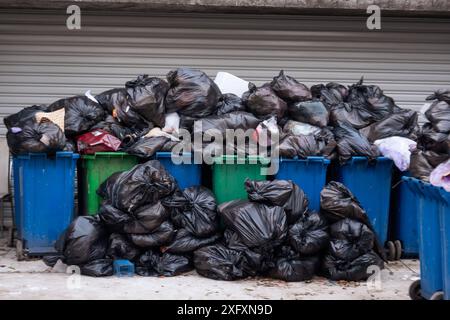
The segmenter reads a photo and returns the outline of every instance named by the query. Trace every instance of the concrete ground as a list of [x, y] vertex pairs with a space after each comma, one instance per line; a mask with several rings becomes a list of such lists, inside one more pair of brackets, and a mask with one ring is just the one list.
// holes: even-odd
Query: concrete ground
[[64, 274], [65, 268], [49, 268], [41, 260], [25, 261], [17, 261], [14, 249], [0, 245], [0, 299], [158, 299], [198, 299], [203, 300], [226, 299], [273, 299], [324, 300], [343, 299], [347, 300], [360, 299], [366, 300], [371, 299], [376, 300], [393, 299], [397, 300], [408, 299], [408, 290], [410, 283], [418, 278], [419, 264], [417, 260], [404, 260], [389, 264], [375, 279], [369, 287], [366, 282], [357, 283], [341, 281], [337, 282], [318, 277], [308, 282], [297, 282], [291, 283], [263, 278], [256, 278], [230, 282], [212, 280], [199, 276], [195, 271], [176, 277], [145, 277], [135, 276], [131, 278], [119, 278], [115, 277], [95, 278], [83, 276]]

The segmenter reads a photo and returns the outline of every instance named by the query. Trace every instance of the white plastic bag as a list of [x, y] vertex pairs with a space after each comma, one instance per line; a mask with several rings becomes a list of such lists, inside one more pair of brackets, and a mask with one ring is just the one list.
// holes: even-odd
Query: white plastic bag
[[440, 164], [431, 172], [430, 177], [430, 183], [435, 186], [442, 187], [448, 192], [450, 192], [450, 160], [447, 161]]
[[322, 128], [305, 123], [292, 120], [288, 120], [284, 126], [283, 130], [287, 133], [289, 133], [295, 135], [307, 135], [316, 134], [320, 132]]
[[173, 113], [169, 113], [165, 115], [165, 125], [162, 129], [162, 131], [169, 133], [174, 133], [178, 132], [180, 124], [180, 118], [178, 114], [179, 113], [174, 112]]
[[272, 117], [268, 119], [261, 122], [257, 127], [255, 131], [254, 138], [259, 144], [260, 145], [266, 147], [271, 145], [271, 139], [275, 138], [276, 134], [279, 138], [279, 129], [277, 123], [276, 117]]
[[228, 93], [232, 93], [241, 98], [244, 92], [248, 91], [248, 85], [250, 83], [246, 81], [229, 73], [225, 72], [218, 72], [216, 76], [214, 81], [219, 88], [222, 94]]
[[384, 156], [394, 161], [394, 163], [400, 171], [407, 171], [410, 165], [410, 161], [411, 151], [415, 150], [417, 146], [416, 142], [407, 138], [394, 136], [388, 138], [376, 140], [374, 143], [379, 149], [380, 153]]

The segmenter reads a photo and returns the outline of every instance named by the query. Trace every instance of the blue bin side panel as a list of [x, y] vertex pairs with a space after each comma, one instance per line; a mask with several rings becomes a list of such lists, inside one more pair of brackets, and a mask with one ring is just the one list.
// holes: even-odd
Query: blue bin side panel
[[70, 223], [73, 218], [74, 208], [74, 189], [77, 154], [62, 152], [56, 154], [56, 158], [49, 158], [42, 154], [31, 154], [27, 156], [19, 156], [13, 158], [15, 178], [15, 204], [17, 209], [15, 215], [15, 222], [18, 230], [19, 237], [23, 242], [25, 252], [31, 255], [49, 254], [55, 252], [54, 245], [57, 239]]
[[439, 190], [441, 197], [439, 212], [440, 216], [441, 234], [442, 264], [443, 280], [444, 300], [450, 300], [450, 192], [446, 192], [443, 188], [439, 188]]
[[327, 166], [331, 162], [323, 157], [310, 157], [307, 159], [280, 159], [279, 168], [278, 172], [275, 177], [276, 179], [285, 180], [291, 180], [302, 188], [308, 197], [310, 209], [318, 211], [320, 210], [320, 193], [326, 183]]
[[176, 180], [180, 189], [182, 189], [193, 186], [201, 185], [201, 176], [202, 178], [201, 164], [192, 164], [193, 160], [191, 155], [189, 153], [189, 157], [191, 157], [191, 164], [176, 164], [172, 162], [171, 156], [171, 152], [157, 152], [155, 158], [160, 161], [165, 168]]
[[365, 157], [353, 157], [346, 165], [336, 165], [333, 170], [334, 176], [333, 178], [348, 187], [358, 200], [366, 211], [369, 217], [381, 244], [384, 245], [387, 239], [389, 219], [390, 196], [392, 172], [392, 160], [382, 157], [379, 158], [371, 165]]
[[395, 240], [399, 240], [402, 242], [403, 254], [407, 256], [418, 256], [419, 252], [419, 244], [418, 223], [417, 219], [418, 213], [418, 207], [416, 201], [416, 196], [410, 186], [409, 187], [410, 181], [408, 177], [403, 177], [395, 193], [396, 199], [396, 207], [393, 213], [394, 217], [394, 226]]
[[439, 194], [436, 188], [429, 184], [413, 178], [409, 178], [411, 188], [417, 197], [418, 217], [419, 243], [420, 268], [421, 280], [421, 295], [428, 300], [434, 293], [443, 289], [441, 246], [441, 240], [439, 214]]

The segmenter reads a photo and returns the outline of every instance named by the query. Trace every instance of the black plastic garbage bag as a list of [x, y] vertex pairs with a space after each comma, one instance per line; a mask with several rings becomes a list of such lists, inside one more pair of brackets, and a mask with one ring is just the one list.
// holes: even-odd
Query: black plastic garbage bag
[[387, 117], [364, 128], [359, 131], [371, 142], [373, 142], [376, 140], [394, 136], [405, 137], [414, 139], [414, 135], [418, 129], [418, 116], [417, 112], [410, 110], [402, 110], [402, 112], [395, 113], [387, 116]]
[[167, 252], [175, 254], [186, 254], [191, 253], [200, 248], [206, 246], [210, 245], [216, 242], [221, 238], [221, 234], [217, 233], [209, 237], [205, 238], [200, 238], [195, 236], [186, 229], [178, 229], [173, 240], [171, 244], [164, 248], [164, 252], [168, 251]]
[[297, 221], [303, 214], [307, 212], [309, 202], [305, 193], [301, 188], [290, 180], [276, 180], [270, 181], [266, 180], [260, 181], [246, 179], [245, 184], [245, 188], [248, 194], [248, 198], [252, 201], [260, 202], [272, 206], [278, 206], [283, 207], [286, 215], [288, 224], [291, 224]]
[[308, 123], [314, 126], [320, 127], [322, 128], [327, 126], [329, 121], [329, 112], [325, 106], [321, 101], [315, 100], [317, 101], [305, 101], [294, 103], [288, 105], [289, 114], [292, 119], [296, 121]]
[[101, 259], [105, 257], [108, 246], [108, 232], [98, 217], [86, 216], [82, 216], [75, 219], [69, 226], [65, 233], [64, 251], [65, 263], [69, 265], [83, 265], [94, 260]]
[[94, 277], [112, 276], [114, 272], [113, 267], [113, 260], [111, 259], [99, 259], [88, 262], [88, 263], [81, 266], [80, 267], [81, 274], [84, 275]]
[[347, 161], [354, 156], [366, 156], [369, 160], [373, 160], [380, 155], [378, 148], [370, 143], [365, 136], [364, 136], [350, 125], [349, 123], [341, 122], [337, 124], [334, 130], [335, 137], [337, 145], [337, 151], [339, 156], [339, 160], [342, 165]]
[[164, 103], [164, 99], [169, 88], [168, 82], [156, 77], [148, 77], [148, 75], [139, 75], [136, 80], [126, 82], [125, 86], [130, 104], [131, 108], [142, 116], [142, 117], [156, 126], [162, 128], [165, 122], [165, 118], [164, 114], [165, 110]]
[[435, 100], [442, 101], [446, 102], [450, 104], [450, 90], [446, 89], [440, 89], [436, 91], [431, 95], [426, 98], [426, 100]]
[[320, 213], [312, 211], [308, 211], [300, 217], [296, 223], [290, 226], [288, 235], [288, 239], [291, 246], [295, 251], [303, 255], [314, 255], [318, 253], [328, 246], [329, 241], [328, 226], [326, 220]]
[[352, 281], [362, 281], [367, 279], [372, 274], [368, 268], [371, 266], [377, 266], [381, 268], [385, 267], [383, 261], [373, 250], [367, 253], [362, 255], [351, 261], [339, 259], [330, 254], [325, 256], [322, 263], [322, 272], [324, 276], [332, 280], [339, 281], [339, 280]]
[[180, 255], [176, 255], [169, 253], [165, 253], [161, 254], [155, 251], [149, 250], [142, 255], [139, 259], [136, 264], [136, 274], [143, 276], [176, 276], [183, 273], [187, 272], [193, 269], [192, 264], [188, 257]]
[[306, 158], [310, 156], [324, 156], [328, 158], [332, 157], [335, 151], [337, 144], [332, 135], [325, 135], [322, 131], [314, 135], [294, 135], [288, 134], [283, 136], [278, 146], [277, 147], [279, 156], [289, 158], [299, 157], [300, 158]]
[[334, 126], [338, 125], [340, 123], [345, 122], [349, 123], [352, 127], [356, 129], [360, 129], [366, 127], [372, 123], [376, 121], [374, 115], [366, 109], [364, 107], [351, 105], [350, 103], [339, 103], [334, 105], [330, 105], [332, 100], [328, 95], [328, 99], [323, 103], [328, 103], [330, 106], [330, 124]]
[[364, 85], [362, 77], [359, 82], [349, 87], [349, 90], [347, 98], [347, 102], [354, 108], [367, 110], [372, 116], [373, 121], [377, 121], [381, 120], [398, 109], [394, 101], [391, 97], [385, 96], [381, 88], [375, 85]]
[[63, 106], [65, 110], [64, 121], [64, 131], [67, 136], [75, 136], [87, 132], [97, 123], [105, 119], [106, 113], [100, 105], [85, 96], [74, 96], [74, 97], [58, 100], [48, 107], [51, 109], [58, 109]]
[[252, 129], [256, 129], [259, 124], [261, 120], [257, 118], [252, 114], [247, 112], [239, 111], [235, 111], [219, 116], [212, 116], [201, 119], [199, 119], [193, 129], [194, 134], [197, 133], [204, 133], [210, 130], [220, 132], [224, 137], [227, 129], [234, 129], [232, 130], [240, 129], [244, 130]]
[[207, 237], [213, 234], [218, 230], [219, 224], [216, 201], [213, 193], [208, 189], [202, 186], [193, 186], [183, 190], [182, 192], [176, 192], [170, 197], [165, 198], [163, 203], [171, 212], [171, 218], [177, 228], [184, 228], [195, 236], [198, 237]]
[[129, 154], [137, 156], [141, 158], [150, 158], [156, 154], [156, 152], [161, 151], [166, 143], [170, 141], [170, 138], [163, 136], [158, 136], [154, 137], [142, 137], [135, 142], [135, 143], [130, 146], [126, 147], [125, 150]]
[[226, 248], [225, 246], [218, 244], [216, 245], [204, 247], [195, 251], [193, 260], [196, 271], [201, 275], [208, 278], [219, 280], [223, 280], [230, 281], [245, 278], [247, 275], [244, 270], [247, 262], [245, 257], [242, 252]]
[[58, 255], [59, 254], [55, 255], [48, 255], [43, 257], [42, 259], [45, 264], [50, 267], [54, 267], [56, 264], [58, 260], [60, 260], [64, 261], [64, 256], [62, 255]]
[[310, 280], [313, 278], [320, 265], [320, 260], [318, 256], [312, 256], [306, 257], [302, 256], [293, 250], [288, 246], [281, 247], [281, 251], [275, 263], [275, 267], [269, 270], [267, 274], [270, 277], [277, 279], [283, 280], [289, 282], [294, 282]]
[[256, 247], [252, 249], [248, 248], [242, 241], [238, 234], [234, 231], [230, 229], [225, 229], [224, 234], [223, 242], [227, 248], [238, 251], [242, 253], [246, 259], [247, 264], [243, 265], [243, 269], [246, 274], [250, 276], [255, 276], [266, 272], [271, 269], [275, 267], [275, 256], [278, 245], [271, 247], [267, 247], [262, 249]]
[[[332, 181], [327, 184], [321, 192], [320, 200], [321, 204], [321, 211], [330, 223], [333, 223], [346, 218], [358, 221], [368, 226], [371, 231], [375, 232], [369, 218], [359, 202], [349, 189], [339, 182]], [[374, 251], [384, 259], [385, 259], [385, 253], [383, 248], [376, 236], [375, 238]]]
[[155, 160], [151, 160], [145, 163], [137, 165], [128, 171], [114, 174], [104, 181], [97, 192], [101, 196], [107, 200], [115, 207], [120, 210], [127, 212], [132, 212], [144, 205], [154, 203], [162, 198], [171, 194], [175, 191], [176, 187], [175, 179], [170, 175], [159, 161]]
[[450, 106], [449, 102], [442, 101], [436, 100], [438, 101], [433, 102], [431, 106], [429, 107], [425, 113], [426, 118], [429, 120], [435, 130], [439, 132], [446, 133], [450, 133]]
[[41, 112], [46, 112], [57, 111], [55, 110], [50, 110], [48, 106], [42, 105], [35, 105], [28, 107], [24, 108], [18, 112], [10, 115], [4, 118], [3, 121], [7, 129], [9, 129], [13, 127], [17, 127], [21, 128], [31, 122], [36, 122], [35, 117], [36, 113]]
[[104, 120], [98, 123], [91, 128], [91, 130], [100, 129], [105, 131], [113, 135], [122, 141], [131, 136], [140, 136], [141, 134], [145, 134], [145, 131], [127, 127], [120, 124], [113, 116], [109, 115]]
[[331, 180], [323, 189], [320, 194], [321, 212], [325, 214], [326, 218], [332, 223], [345, 218], [348, 218], [356, 220], [368, 225], [370, 223], [367, 215], [365, 211], [358, 200], [344, 184]]
[[241, 98], [235, 95], [236, 94], [226, 93], [228, 94], [223, 94], [221, 98], [218, 103], [216, 114], [220, 116], [231, 112], [240, 111], [245, 111], [245, 106]]
[[425, 123], [422, 128], [419, 134], [417, 139], [418, 145], [422, 146], [425, 150], [429, 150], [438, 153], [446, 154], [450, 154], [450, 133], [443, 133], [435, 131], [430, 123]]
[[278, 76], [274, 77], [270, 85], [273, 91], [281, 98], [288, 103], [293, 102], [297, 102], [301, 101], [310, 100], [312, 96], [309, 88], [292, 77], [285, 75], [283, 70], [281, 70]]
[[220, 204], [219, 211], [223, 219], [226, 226], [236, 232], [241, 240], [248, 248], [270, 253], [276, 247], [282, 244], [287, 235], [288, 227], [286, 215], [283, 208], [278, 206], [270, 207], [264, 204], [242, 200], [237, 200]]
[[320, 99], [328, 108], [332, 108], [331, 107], [339, 104], [345, 102], [348, 95], [348, 88], [345, 86], [334, 82], [330, 82], [325, 85], [321, 84], [313, 85], [310, 90], [312, 95], [312, 99]]
[[105, 110], [122, 124], [127, 127], [133, 128], [137, 130], [143, 130], [148, 127], [152, 128], [153, 126], [142, 116], [137, 112], [131, 108], [131, 104], [126, 89], [122, 88], [117, 88], [106, 91], [94, 97], [99, 103], [102, 107]]
[[342, 259], [347, 261], [351, 261], [364, 254], [369, 252], [374, 248], [375, 240], [375, 236], [368, 226], [358, 221], [346, 218], [335, 223], [330, 226], [330, 242], [329, 253], [338, 259]]
[[115, 88], [103, 92], [95, 96], [95, 98], [103, 108], [108, 114], [113, 115], [114, 111], [120, 109], [125, 109], [128, 104], [127, 95], [127, 91], [123, 88]]
[[125, 235], [117, 233], [112, 233], [109, 238], [109, 244], [107, 252], [107, 256], [113, 259], [124, 259], [132, 261], [137, 258], [140, 254], [140, 249], [135, 246], [127, 239]]
[[177, 112], [180, 114], [195, 118], [201, 118], [206, 117], [215, 113], [221, 94], [220, 90], [216, 84], [202, 71], [188, 68], [181, 68], [171, 71], [167, 74], [167, 78], [170, 87], [165, 98], [166, 113]]
[[56, 124], [49, 122], [37, 123], [33, 122], [29, 122], [21, 128], [17, 127], [13, 127], [9, 129], [6, 135], [8, 145], [11, 152], [14, 155], [30, 153], [44, 153], [51, 154], [56, 152], [65, 150], [67, 146], [67, 141], [65, 136], [61, 129]]
[[432, 171], [441, 163], [445, 162], [450, 158], [450, 154], [446, 153], [441, 154], [431, 151], [425, 151], [418, 149], [411, 152], [409, 171], [413, 177], [420, 179], [424, 181], [429, 182], [429, 178]]
[[123, 233], [123, 229], [124, 225], [125, 225], [133, 220], [133, 216], [128, 213], [122, 211], [114, 207], [109, 203], [105, 201], [99, 209], [98, 213], [99, 219], [103, 222], [110, 232], [118, 232]]
[[170, 221], [164, 221], [161, 225], [150, 233], [144, 234], [130, 234], [128, 235], [133, 244], [141, 248], [151, 248], [163, 246], [169, 244], [172, 240], [175, 234], [174, 227]]
[[287, 104], [280, 98], [276, 94], [268, 83], [258, 88], [252, 83], [249, 83], [249, 90], [243, 94], [242, 99], [248, 111], [252, 113], [256, 116], [261, 119], [266, 119], [275, 116], [279, 119], [283, 118], [284, 115], [287, 110]]
[[162, 225], [161, 224], [169, 218], [169, 211], [158, 201], [157, 203], [145, 205], [139, 208], [133, 213], [134, 219], [128, 222], [124, 225], [123, 230], [125, 233], [142, 234], [146, 234], [152, 232]]

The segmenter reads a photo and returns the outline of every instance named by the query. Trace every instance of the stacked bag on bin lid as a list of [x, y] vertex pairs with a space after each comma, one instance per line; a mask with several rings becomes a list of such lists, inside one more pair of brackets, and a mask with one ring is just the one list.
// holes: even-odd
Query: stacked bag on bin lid
[[[432, 102], [425, 112], [425, 116], [428, 121], [422, 127], [418, 136], [417, 145], [417, 149], [413, 151], [411, 158], [410, 171], [412, 176], [428, 182], [432, 182], [430, 178], [433, 174], [433, 184], [450, 188], [448, 185], [448, 170], [443, 169], [444, 165], [438, 169], [436, 168], [441, 164], [446, 163], [450, 158], [450, 90], [438, 90], [426, 99]], [[447, 183], [441, 183], [447, 179]]]
[[[216, 202], [210, 190], [200, 186], [194, 186], [179, 191], [175, 180], [156, 159], [137, 165], [130, 170], [113, 174], [100, 186], [98, 193], [105, 199], [96, 217], [79, 217], [73, 221], [59, 242], [57, 249], [59, 258], [65, 263], [79, 266], [82, 274], [93, 276], [107, 276], [112, 274], [112, 259], [127, 259], [135, 263], [137, 274], [145, 276], [173, 276], [192, 269], [192, 255], [194, 251], [204, 246], [212, 244], [220, 239]], [[55, 256], [46, 260], [55, 263]]]
[[236, 200], [224, 203], [219, 206], [219, 212], [225, 225], [224, 238], [222, 242], [199, 249], [194, 253], [194, 265], [198, 273], [206, 277], [223, 280], [234, 280], [250, 276], [263, 275], [287, 281], [301, 281], [311, 279], [319, 268], [320, 254], [328, 243], [327, 223], [320, 214], [308, 210], [308, 201], [303, 191], [291, 181], [280, 180], [268, 181], [254, 181], [246, 180], [245, 185], [249, 200]]
[[322, 262], [322, 272], [324, 276], [333, 280], [361, 281], [368, 278], [368, 267], [373, 265], [383, 268], [384, 264], [383, 262], [384, 256], [383, 249], [380, 245], [366, 213], [352, 193], [341, 183], [332, 181], [321, 191], [321, 211], [327, 218], [330, 223], [330, 238], [327, 252]]
[[65, 136], [62, 128], [56, 124], [51, 122], [36, 122], [36, 113], [57, 111], [47, 106], [35, 105], [23, 109], [17, 113], [4, 118], [4, 122], [7, 129], [6, 135], [9, 148], [13, 155], [29, 153], [46, 153], [51, 154], [61, 150], [73, 151], [73, 146], [68, 141]]
[[[372, 160], [380, 154], [374, 142], [393, 137], [398, 137], [420, 141], [418, 154], [414, 158], [420, 158], [420, 163], [426, 163], [420, 151], [431, 151], [439, 154], [448, 153], [448, 91], [439, 91], [428, 98], [436, 100], [425, 114], [429, 121], [418, 134], [417, 113], [399, 108], [391, 97], [384, 94], [380, 87], [373, 85], [364, 85], [362, 79], [348, 88], [338, 83], [318, 84], [310, 88], [288, 75], [283, 70], [269, 82], [259, 86], [248, 83], [249, 90], [240, 96], [230, 93], [222, 94], [218, 86], [202, 71], [184, 67], [169, 71], [165, 80], [145, 74], [126, 82], [123, 87], [114, 88], [93, 96], [88, 92], [84, 95], [61, 99], [48, 106], [32, 106], [4, 119], [8, 131], [7, 136], [12, 153], [42, 152], [49, 153], [62, 150], [75, 150], [77, 144], [79, 153], [123, 150], [143, 158], [150, 158], [158, 151], [170, 151], [177, 147], [184, 146], [184, 142], [173, 136], [179, 128], [186, 128], [192, 132], [194, 121], [200, 120], [203, 129], [193, 129], [204, 132], [209, 128], [217, 129], [222, 134], [228, 129], [262, 129], [269, 123], [271, 135], [278, 133], [280, 137], [279, 154], [284, 157], [324, 156], [332, 160], [338, 157], [342, 164], [353, 156], [365, 156]], [[417, 176], [424, 176], [433, 165], [429, 164], [426, 168], [422, 165], [417, 168]], [[216, 150], [219, 145], [212, 144], [201, 147]], [[268, 142], [262, 141], [258, 133], [253, 138], [257, 143]], [[232, 149], [236, 151], [241, 147], [233, 144]], [[244, 152], [250, 152], [246, 145]], [[97, 136], [94, 132], [104, 132]]]

